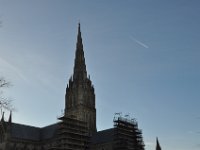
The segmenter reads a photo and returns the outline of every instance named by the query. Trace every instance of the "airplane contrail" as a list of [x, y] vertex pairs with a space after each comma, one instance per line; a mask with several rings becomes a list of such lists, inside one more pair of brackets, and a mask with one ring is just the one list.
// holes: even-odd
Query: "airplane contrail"
[[27, 82], [28, 80], [27, 79], [21, 72], [18, 68], [11, 64], [7, 61], [4, 59], [0, 57], [0, 63], [3, 64], [8, 68], [9, 68], [15, 72], [16, 72], [17, 75], [22, 79]]
[[138, 40], [132, 36], [130, 36], [131, 39], [138, 44], [143, 47], [147, 49], [150, 47], [148, 46], [142, 42]]

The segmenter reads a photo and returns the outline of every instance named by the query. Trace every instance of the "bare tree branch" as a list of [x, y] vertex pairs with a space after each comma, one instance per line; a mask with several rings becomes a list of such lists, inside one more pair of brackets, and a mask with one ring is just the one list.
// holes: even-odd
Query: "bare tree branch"
[[0, 79], [0, 88], [7, 87], [9, 87], [11, 85], [9, 81], [8, 83], [2, 76]]
[[7, 98], [3, 96], [3, 88], [10, 87], [11, 86], [10, 82], [6, 81], [2, 76], [0, 79], [0, 110], [2, 115], [3, 111], [4, 110], [11, 111], [12, 110], [13, 112], [14, 108], [12, 105], [12, 100]]

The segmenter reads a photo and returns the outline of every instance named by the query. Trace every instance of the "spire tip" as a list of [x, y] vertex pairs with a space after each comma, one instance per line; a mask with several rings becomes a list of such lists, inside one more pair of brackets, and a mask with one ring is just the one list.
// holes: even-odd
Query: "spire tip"
[[80, 25], [81, 27], [80, 22], [79, 20], [78, 27], [78, 32], [80, 33], [81, 32], [80, 29], [81, 28]]
[[11, 123], [12, 121], [12, 111], [10, 111], [9, 121], [7, 122]]
[[3, 111], [1, 121], [4, 121], [4, 113]]

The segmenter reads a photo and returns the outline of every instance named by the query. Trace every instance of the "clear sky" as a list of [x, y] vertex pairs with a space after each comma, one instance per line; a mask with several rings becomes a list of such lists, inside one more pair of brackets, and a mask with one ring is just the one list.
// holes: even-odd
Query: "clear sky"
[[3, 76], [13, 84], [12, 88], [7, 89], [4, 94], [14, 100], [13, 102], [17, 110], [13, 115], [13, 121], [16, 122], [41, 127], [57, 122], [56, 118], [61, 115], [61, 112], [64, 107], [64, 101], [65, 89], [69, 78], [73, 71], [78, 22], [80, 21], [84, 47], [87, 69], [95, 88], [96, 97], [97, 119], [97, 129], [101, 130], [113, 127], [113, 118], [115, 112], [122, 112], [136, 118], [142, 131], [147, 150], [154, 150], [156, 137], [157, 135], [163, 150], [200, 150], [200, 144], [200, 25], [200, 0], [98, 0], [0, 0], [0, 76]]

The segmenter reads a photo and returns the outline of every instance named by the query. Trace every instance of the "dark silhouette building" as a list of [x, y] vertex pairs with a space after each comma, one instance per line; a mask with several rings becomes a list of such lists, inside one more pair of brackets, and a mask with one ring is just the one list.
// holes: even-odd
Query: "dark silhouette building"
[[74, 66], [74, 71], [73, 75], [70, 79], [66, 89], [65, 103], [66, 101], [65, 108], [65, 115], [70, 117], [74, 117], [78, 119], [78, 120], [82, 120], [86, 122], [90, 133], [95, 132], [97, 131], [96, 126], [96, 114], [95, 101], [95, 97], [94, 88], [91, 81], [87, 75], [84, 53], [83, 48], [82, 38], [81, 36], [80, 25], [79, 23], [77, 41], [76, 46], [76, 50]]
[[[138, 123], [133, 119], [128, 119], [128, 118], [119, 116], [115, 118], [113, 122], [114, 126], [113, 128], [97, 132], [96, 125], [96, 119], [95, 96], [94, 88], [90, 79], [87, 74], [82, 39], [81, 34], [80, 23], [78, 27], [78, 32], [75, 57], [73, 74], [69, 81], [67, 85], [65, 97], [65, 111], [63, 115], [58, 118], [58, 122], [54, 124], [41, 128], [12, 122], [12, 114], [10, 114], [8, 121], [6, 121], [3, 114], [0, 124], [0, 150], [144, 150], [144, 145], [142, 135], [142, 131], [138, 129]], [[155, 150], [161, 150], [160, 148]]]

